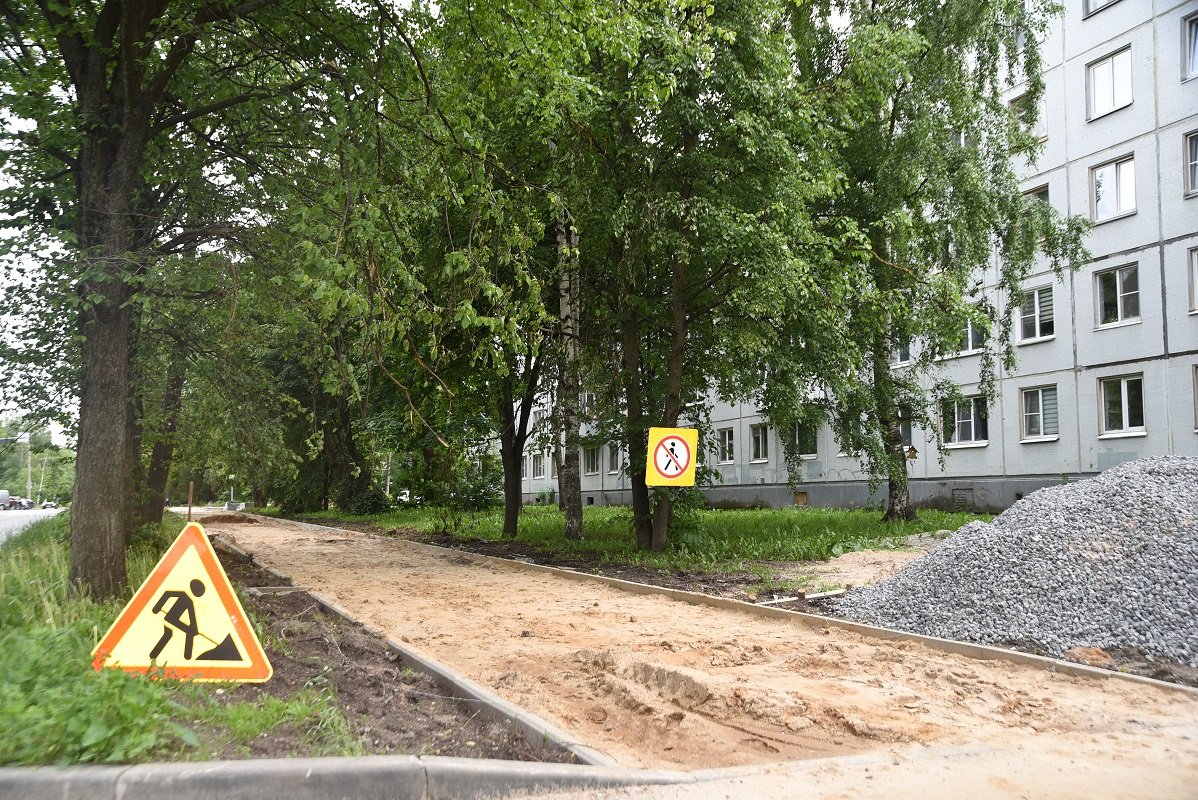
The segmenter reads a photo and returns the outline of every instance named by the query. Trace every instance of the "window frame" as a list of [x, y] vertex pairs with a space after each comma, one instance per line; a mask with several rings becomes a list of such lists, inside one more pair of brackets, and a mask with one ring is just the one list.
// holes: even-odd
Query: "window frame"
[[1182, 72], [1181, 79], [1184, 82], [1198, 77], [1198, 11], [1181, 18], [1181, 33], [1182, 39], [1180, 51], [1181, 55], [1181, 68]]
[[1100, 5], [1094, 6], [1094, 0], [1083, 0], [1083, 19], [1086, 19], [1095, 14], [1119, 2], [1119, 0], [1103, 0]]
[[619, 474], [622, 465], [621, 450], [619, 446], [608, 444], [608, 470], [608, 475]]
[[[1135, 156], [1134, 152], [1095, 165], [1090, 168], [1089, 175], [1090, 219], [1096, 224], [1101, 224], [1135, 214], [1138, 210], [1135, 187]], [[1113, 214], [1099, 218], [1098, 214], [1097, 173], [1107, 167], [1115, 167], [1115, 186], [1114, 191], [1117, 204], [1121, 203], [1123, 183], [1121, 167], [1129, 162], [1132, 166], [1132, 205], [1128, 208], [1118, 207]]]
[[1190, 290], [1189, 314], [1198, 314], [1198, 247], [1192, 247], [1187, 250], [1187, 266], [1189, 274]]
[[[1060, 437], [1059, 392], [1056, 384], [1041, 385], [1021, 388], [1019, 394], [1020, 424], [1020, 443], [1030, 443], [1058, 441]], [[1054, 395], [1054, 401], [1057, 405], [1056, 430], [1052, 432], [1045, 432], [1044, 415], [1044, 391], [1051, 391]], [[1036, 434], [1029, 433], [1028, 416], [1026, 397], [1035, 392], [1038, 396], [1038, 408], [1036, 414], [1039, 421], [1040, 432]]]
[[[1106, 376], [1098, 378], [1099, 387], [1098, 391], [1099, 409], [1098, 419], [1099, 427], [1099, 439], [1134, 437], [1147, 435], [1146, 424], [1136, 426], [1128, 424], [1131, 420], [1128, 385], [1130, 381], [1139, 381], [1139, 390], [1140, 402], [1139, 415], [1142, 423], [1146, 422], [1144, 415], [1143, 388], [1143, 372], [1118, 375]], [[1107, 424], [1107, 384], [1118, 381], [1120, 389], [1122, 428], [1109, 428]]]
[[734, 428], [730, 427], [726, 427], [717, 429], [717, 464], [730, 464], [735, 463], [735, 441]]
[[545, 467], [545, 454], [542, 452], [535, 452], [531, 454], [531, 476], [534, 480], [546, 478]]
[[750, 424], [750, 463], [761, 463], [768, 462], [769, 458], [769, 434], [770, 430], [768, 425], [764, 423]]
[[[1087, 121], [1095, 121], [1115, 112], [1131, 106], [1134, 101], [1134, 88], [1133, 84], [1134, 70], [1131, 55], [1132, 45], [1130, 44], [1110, 52], [1106, 55], [1086, 64], [1086, 81]], [[1111, 100], [1111, 107], [1099, 112], [1095, 110], [1096, 102], [1094, 74], [1096, 68], [1106, 63], [1110, 63], [1111, 74], [1110, 78]], [[1127, 81], [1128, 93], [1126, 102], [1119, 103], [1115, 95], [1117, 83], [1115, 69], [1115, 59], [1127, 53]]]
[[[583, 474], [588, 476], [593, 475], [598, 475], [600, 472], [600, 458], [598, 445], [590, 445], [582, 447]], [[593, 460], [593, 470], [588, 462]]]
[[[1035, 108], [1029, 110], [1028, 93], [1023, 93], [1008, 101], [1008, 108], [1013, 118], [1022, 125], [1028, 128], [1038, 142], [1044, 142], [1048, 139], [1047, 122], [1047, 99], [1043, 93]], [[1028, 111], [1036, 112], [1036, 120], [1031, 124], [1027, 124], [1026, 117]]]
[[[945, 449], [960, 449], [987, 446], [989, 441], [988, 432], [988, 408], [984, 397], [980, 394], [963, 396], [960, 400], [946, 400], [941, 403], [941, 433], [948, 434], [945, 413], [950, 406], [953, 410], [953, 436], [943, 435], [943, 441]], [[960, 427], [965, 420], [958, 411], [964, 403], [969, 405], [970, 439], [960, 438]], [[978, 438], [979, 420], [986, 431], [985, 438]]]
[[[1106, 329], [1141, 323], [1142, 319], [1140, 304], [1140, 293], [1138, 270], [1138, 262], [1096, 271], [1094, 275], [1094, 280], [1096, 329]], [[1103, 310], [1102, 281], [1104, 277], [1112, 274], [1116, 276], [1116, 292], [1117, 318], [1109, 322], [1103, 321]], [[1123, 290], [1124, 279], [1123, 273], [1134, 270], [1136, 275], [1136, 315], [1130, 316], [1125, 312], [1125, 299], [1130, 294]]]
[[1194, 433], [1198, 435], [1198, 363], [1193, 365], [1193, 389], [1194, 411]]
[[[1183, 166], [1183, 197], [1190, 198], [1198, 196], [1198, 129], [1183, 134], [1182, 138], [1183, 146], [1182, 162]], [[1194, 21], [1198, 24], [1198, 18]]]
[[956, 356], [964, 356], [973, 355], [981, 352], [985, 349], [985, 345], [988, 338], [988, 331], [983, 331], [975, 326], [972, 319], [966, 319], [963, 332], [962, 330], [965, 347], [957, 351]]
[[[791, 446], [797, 453], [797, 457], [802, 460], [814, 460], [818, 458], [818, 437], [819, 431], [818, 427], [797, 421], [792, 423], [791, 434]], [[800, 432], [804, 428], [808, 428], [811, 432], [813, 448], [810, 452], [802, 452]]]
[[[1032, 344], [1051, 340], [1055, 338], [1055, 292], [1052, 283], [1040, 286], [1025, 288], [1025, 302], [1018, 307], [1019, 327], [1019, 344]], [[1047, 334], [1043, 332], [1041, 292], [1049, 292], [1051, 309], [1048, 322], [1052, 325], [1052, 332]], [[1035, 327], [1035, 335], [1024, 337], [1024, 320], [1028, 318], [1026, 307], [1029, 300], [1033, 300], [1033, 312], [1032, 317]]]

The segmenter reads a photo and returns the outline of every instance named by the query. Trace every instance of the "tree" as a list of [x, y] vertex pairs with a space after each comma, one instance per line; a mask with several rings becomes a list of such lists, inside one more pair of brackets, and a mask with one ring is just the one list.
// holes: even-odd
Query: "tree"
[[[1087, 226], [1079, 219], [1064, 220], [1046, 204], [1021, 194], [1011, 160], [1033, 156], [1038, 147], [1028, 115], [1014, 113], [1002, 97], [1007, 87], [1026, 83], [1025, 104], [1036, 109], [1043, 88], [1037, 40], [1045, 29], [1045, 17], [1021, 1], [940, 3], [917, 0], [883, 3], [846, 1], [796, 8], [793, 25], [800, 71], [815, 88], [841, 97], [827, 123], [827, 146], [844, 178], [843, 189], [813, 208], [822, 230], [844, 245], [829, 252], [848, 282], [834, 289], [845, 324], [834, 326], [835, 340], [813, 330], [803, 310], [796, 310], [788, 326], [788, 337], [806, 344], [779, 354], [762, 397], [768, 415], [782, 431], [804, 418], [830, 417], [841, 448], [860, 456], [873, 480], [888, 481], [887, 519], [913, 519], [907, 484], [907, 462], [900, 425], [921, 425], [939, 437], [938, 403], [956, 389], [938, 376], [940, 357], [957, 352], [965, 324], [997, 334], [989, 338], [979, 377], [988, 395], [993, 384], [995, 358], [1013, 362], [1009, 315], [999, 318], [996, 306], [979, 293], [978, 274], [997, 258], [999, 292], [1018, 299], [1021, 282], [1040, 253], [1058, 273], [1076, 267], [1086, 257], [1081, 241]], [[912, 364], [895, 369], [894, 353], [915, 348]]]
[[816, 285], [815, 263], [799, 258], [802, 248], [814, 245], [805, 210], [811, 199], [828, 191], [832, 181], [813, 135], [823, 99], [802, 89], [792, 68], [783, 4], [766, 1], [709, 5], [669, 4], [648, 10], [633, 59], [596, 59], [606, 109], [579, 128], [593, 168], [586, 202], [571, 203], [584, 242], [602, 243], [582, 248], [588, 290], [584, 294], [584, 341], [620, 365], [601, 394], [616, 396], [624, 410], [635, 533], [639, 547], [661, 550], [667, 546], [674, 494], [660, 489], [651, 496], [645, 484], [647, 429], [653, 425], [701, 424], [709, 385], [726, 392], [741, 391], [760, 377], [743, 356], [760, 354], [775, 339], [771, 324], [789, 293]]
[[[5, 139], [6, 168], [25, 194], [6, 192], [7, 209], [34, 244], [57, 243], [63, 253], [47, 283], [57, 292], [52, 309], [73, 312], [79, 344], [78, 480], [72, 524], [72, 582], [101, 599], [115, 595], [125, 585], [124, 546], [131, 524], [135, 447], [130, 366], [136, 315], [142, 303], [146, 276], [156, 258], [228, 236], [245, 216], [243, 189], [254, 190], [254, 180], [235, 180], [236, 168], [254, 164], [252, 145], [295, 145], [309, 100], [297, 90], [314, 83], [335, 53], [327, 46], [334, 31], [346, 29], [348, 16], [323, 5], [168, 1], [130, 4], [110, 0], [71, 7], [23, 1], [5, 4], [0, 83], [6, 106], [23, 123]], [[219, 209], [185, 203], [201, 185], [207, 198], [226, 197]], [[198, 219], [186, 211], [220, 212]], [[262, 112], [272, 102], [275, 114]]]

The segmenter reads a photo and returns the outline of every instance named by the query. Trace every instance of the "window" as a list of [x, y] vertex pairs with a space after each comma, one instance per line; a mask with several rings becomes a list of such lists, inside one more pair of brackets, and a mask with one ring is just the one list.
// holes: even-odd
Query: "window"
[[1085, 14], [1089, 15], [1117, 1], [1118, 0], [1085, 0]]
[[975, 326], [972, 320], [967, 320], [964, 327], [961, 340], [959, 346], [959, 352], [964, 353], [972, 352], [981, 349], [984, 345], [986, 338], [986, 330]]
[[527, 478], [527, 459], [522, 457], [520, 464], [520, 476], [522, 480]]
[[1039, 140], [1047, 139], [1047, 129], [1046, 125], [1047, 109], [1046, 102], [1043, 96], [1038, 104], [1033, 104], [1027, 95], [1021, 95], [1010, 101], [1009, 108], [1013, 118], [1019, 125], [1025, 128]]
[[1022, 421], [1021, 440], [1055, 439], [1059, 433], [1057, 390], [1055, 386], [1048, 386], [1022, 390]]
[[1198, 130], [1184, 136], [1185, 152], [1183, 160], [1185, 172], [1185, 191], [1187, 195], [1198, 193]]
[[561, 455], [561, 449], [556, 449], [549, 459], [549, 469], [550, 473], [549, 477], [552, 479], [558, 479], [559, 462], [559, 458]]
[[534, 453], [532, 456], [532, 477], [536, 479], [545, 477], [545, 457], [543, 453]]
[[1092, 220], [1102, 221], [1136, 211], [1134, 158], [1130, 157], [1101, 165], [1091, 170]]
[[1183, 59], [1183, 78], [1198, 77], [1198, 14], [1193, 14], [1182, 20], [1183, 43], [1182, 47]]
[[908, 338], [896, 339], [892, 346], [891, 351], [890, 364], [896, 366], [908, 364], [911, 360], [910, 340]]
[[595, 475], [599, 473], [599, 446], [588, 446], [583, 449], [583, 470], [585, 475]]
[[768, 459], [769, 427], [763, 424], [759, 424], [750, 426], [751, 438], [751, 447], [752, 461], [764, 461]]
[[617, 474], [620, 470], [621, 466], [620, 447], [613, 445], [608, 445], [608, 470], [609, 474]]
[[988, 439], [987, 411], [985, 399], [980, 396], [972, 396], [959, 401], [945, 401], [942, 407], [943, 438], [946, 445], [985, 444]]
[[1051, 286], [1047, 286], [1029, 290], [1025, 293], [1025, 299], [1020, 312], [1020, 340], [1025, 342], [1048, 338], [1054, 336], [1053, 300], [1053, 290]]
[[1115, 324], [1140, 319], [1138, 281], [1138, 267], [1134, 265], [1096, 273], [1099, 307], [1099, 325]]
[[1042, 186], [1025, 192], [1025, 197], [1042, 202], [1049, 205], [1050, 199], [1049, 190], [1048, 186]]
[[1195, 433], [1198, 433], [1198, 364], [1196, 364], [1193, 369], [1194, 402], [1195, 418], [1194, 429]]
[[591, 392], [582, 392], [580, 400], [580, 412], [584, 415], [590, 415], [596, 407], [596, 395]]
[[1191, 312], [1198, 313], [1198, 248], [1193, 248], [1188, 251], [1188, 257], [1190, 280], [1190, 308]]
[[1094, 119], [1131, 104], [1132, 100], [1132, 72], [1131, 49], [1127, 48], [1090, 64], [1087, 68], [1087, 75], [1089, 91], [1089, 119]]
[[912, 426], [907, 409], [899, 409], [899, 425], [901, 440], [903, 447], [908, 448], [912, 447]]
[[718, 463], [732, 463], [734, 460], [734, 432], [732, 428], [725, 428], [717, 430], [718, 442]]
[[1101, 379], [1100, 384], [1100, 393], [1102, 405], [1101, 420], [1101, 435], [1114, 435], [1145, 432], [1142, 387], [1142, 374], [1120, 377]]
[[795, 449], [800, 458], [813, 459], [817, 457], [817, 430], [815, 426], [808, 424], [797, 422], [792, 427], [791, 447]]

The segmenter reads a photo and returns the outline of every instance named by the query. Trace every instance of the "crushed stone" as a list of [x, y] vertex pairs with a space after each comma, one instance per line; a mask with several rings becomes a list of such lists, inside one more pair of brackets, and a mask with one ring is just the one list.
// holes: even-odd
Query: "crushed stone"
[[987, 644], [1028, 646], [1047, 655], [1060, 656], [1072, 648], [1132, 648], [1145, 654], [1198, 667], [1198, 457], [1160, 456], [1128, 462], [1086, 480], [1047, 487], [1030, 494], [989, 523], [975, 522], [965, 525], [928, 554], [881, 583], [851, 591], [835, 605], [838, 614], [861, 622], [938, 637]]

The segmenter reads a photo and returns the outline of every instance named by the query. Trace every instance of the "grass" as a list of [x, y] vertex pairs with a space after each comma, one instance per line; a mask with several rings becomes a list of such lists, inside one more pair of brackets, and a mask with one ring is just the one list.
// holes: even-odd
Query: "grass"
[[[575, 542], [563, 539], [563, 515], [556, 506], [525, 506], [520, 518], [518, 540], [543, 552], [564, 556], [577, 555], [608, 562], [631, 563], [653, 568], [692, 571], [722, 571], [747, 568], [745, 562], [766, 561], [826, 560], [850, 551], [882, 547], [901, 547], [906, 536], [942, 530], [953, 530], [970, 521], [987, 518], [965, 513], [922, 510], [914, 522], [881, 523], [878, 510], [845, 510], [805, 507], [773, 509], [717, 510], [688, 511], [679, 515], [667, 550], [661, 554], [636, 550], [630, 511], [625, 507], [597, 506], [584, 508], [584, 540]], [[499, 510], [452, 515], [438, 508], [412, 508], [368, 516], [352, 516], [333, 511], [305, 515], [305, 519], [370, 521], [385, 529], [410, 529], [427, 532], [443, 531], [464, 539], [500, 540], [503, 513]]]
[[[120, 602], [97, 603], [72, 593], [69, 583], [68, 517], [64, 514], [37, 523], [0, 546], [0, 717], [0, 765], [26, 764], [127, 763], [160, 758], [191, 760], [211, 757], [224, 744], [243, 745], [278, 725], [304, 725], [315, 749], [332, 754], [360, 753], [328, 688], [315, 686], [285, 700], [266, 697], [258, 703], [231, 701], [222, 695], [233, 687], [152, 679], [115, 670], [93, 671], [90, 652], [124, 605]], [[138, 586], [184, 524], [176, 517], [165, 522], [160, 529], [136, 536], [128, 555], [129, 581]]]

